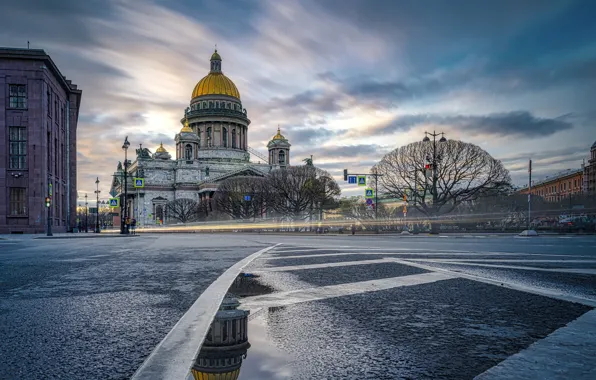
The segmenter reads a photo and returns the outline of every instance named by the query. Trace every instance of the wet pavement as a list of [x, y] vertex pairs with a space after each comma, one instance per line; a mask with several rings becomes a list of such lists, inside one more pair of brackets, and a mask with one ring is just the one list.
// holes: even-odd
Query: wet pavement
[[[229, 295], [241, 301], [236, 309], [248, 311], [247, 321], [248, 335], [239, 325], [228, 333], [238, 337], [219, 347], [215, 336], [204, 346], [187, 378], [192, 379], [214, 372], [239, 375], [239, 379], [335, 379], [363, 378], [378, 379], [415, 378], [469, 379], [484, 373], [483, 378], [511, 377], [532, 378], [528, 363], [557, 362], [557, 356], [565, 357], [556, 367], [559, 378], [590, 378], [596, 368], [590, 357], [596, 318], [591, 317], [596, 303], [596, 275], [592, 273], [596, 259], [596, 239], [592, 237], [545, 237], [520, 239], [510, 236], [489, 237], [313, 236], [305, 237], [247, 234], [145, 235], [135, 239], [0, 240], [0, 379], [23, 379], [42, 372], [46, 378], [73, 379], [93, 378], [128, 379], [210, 284], [236, 262], [263, 248], [282, 243], [244, 267], [244, 272], [258, 277], [240, 278], [231, 286]], [[571, 352], [560, 353], [561, 347], [570, 347], [568, 330], [583, 336]], [[228, 310], [219, 316], [244, 318], [245, 313]], [[550, 378], [551, 372], [542, 372], [540, 378]]]
[[0, 241], [0, 354], [0, 379], [26, 379], [43, 374], [43, 378], [60, 379], [128, 379], [205, 289], [228, 268], [241, 259], [264, 247], [266, 243], [257, 242], [244, 238], [227, 237], [225, 246], [208, 235], [147, 235], [132, 239], [72, 239], [38, 240], [27, 237]]
[[[246, 270], [260, 276], [257, 280], [275, 290], [266, 294], [242, 298], [240, 307], [251, 311], [250, 332], [254, 329], [258, 337], [250, 333], [251, 348], [240, 372], [240, 379], [345, 379], [356, 378], [379, 379], [471, 379], [484, 373], [483, 378], [517, 377], [522, 378], [593, 378], [596, 368], [592, 359], [594, 346], [564, 332], [579, 318], [586, 318], [580, 330], [585, 335], [596, 328], [596, 319], [586, 317], [596, 304], [596, 275], [591, 273], [596, 257], [596, 239], [591, 237], [522, 239], [510, 237], [467, 239], [439, 238], [414, 240], [380, 238], [374, 248], [367, 237], [351, 240], [352, 245], [336, 248], [327, 242], [299, 247], [294, 240], [269, 252], [253, 262]], [[521, 352], [525, 353], [524, 361], [506, 360]], [[421, 278], [433, 273], [446, 275], [435, 279]], [[573, 352], [561, 352], [576, 342]], [[537, 343], [541, 350], [528, 349]], [[564, 353], [565, 360], [556, 361]]]

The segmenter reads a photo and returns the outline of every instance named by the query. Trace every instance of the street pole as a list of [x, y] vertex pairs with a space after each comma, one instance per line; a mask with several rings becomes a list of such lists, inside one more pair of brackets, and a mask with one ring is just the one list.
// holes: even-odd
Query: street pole
[[[430, 142], [428, 135], [433, 137], [432, 144], [432, 162], [431, 160], [432, 168], [432, 181], [431, 190], [433, 201], [432, 210], [433, 220], [436, 216], [436, 205], [438, 197], [437, 188], [438, 177], [437, 174], [437, 163], [443, 158], [439, 155], [437, 155], [437, 144], [436, 138], [440, 135], [442, 136], [439, 142], [442, 143], [447, 141], [445, 137], [443, 132], [437, 134], [434, 130], [432, 133], [428, 132], [425, 132], [425, 136], [422, 142]], [[436, 223], [431, 223], [431, 233], [438, 233], [435, 228], [436, 228]]]
[[100, 182], [97, 176], [96, 183], [96, 192], [95, 190], [96, 196], [96, 222], [95, 231], [96, 233], [100, 233], [99, 220], [99, 192], [100, 194], [99, 187], [98, 187]]
[[529, 175], [528, 190], [528, 215], [527, 226], [527, 230], [530, 230], [531, 212], [531, 199], [532, 179], [532, 161], [530, 158], [529, 162], [528, 171]]
[[125, 225], [125, 222], [127, 218], [127, 209], [126, 205], [127, 199], [127, 169], [128, 165], [127, 158], [127, 151], [130, 145], [130, 144], [126, 135], [122, 148], [125, 153], [124, 168], [124, 199], [121, 203], [121, 210], [122, 210], [121, 214], [122, 218], [121, 223], [121, 234], [128, 234], [128, 230]]
[[86, 193], [85, 196], [85, 205], [86, 209], [85, 220], [85, 231], [87, 234], [88, 230], [88, 197]]

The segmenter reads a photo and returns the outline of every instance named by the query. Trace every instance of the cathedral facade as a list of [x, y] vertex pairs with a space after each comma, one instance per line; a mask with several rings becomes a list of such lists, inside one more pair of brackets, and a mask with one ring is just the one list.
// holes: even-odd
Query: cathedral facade
[[[198, 201], [208, 201], [209, 207], [213, 208], [213, 197], [219, 183], [228, 178], [239, 176], [264, 176], [271, 171], [286, 167], [290, 162], [290, 143], [279, 131], [267, 144], [268, 158], [248, 146], [248, 135], [250, 123], [246, 109], [242, 105], [240, 94], [236, 86], [222, 71], [222, 59], [216, 49], [210, 60], [210, 72], [197, 83], [192, 93], [189, 107], [187, 107], [181, 120], [182, 129], [175, 136], [176, 150], [172, 156], [161, 144], [153, 154], [148, 148], [136, 149], [136, 159], [124, 167], [120, 162], [113, 180], [110, 194], [114, 197], [119, 197], [126, 210], [125, 215], [135, 218], [140, 225], [154, 225], [168, 222], [166, 203], [177, 199], [188, 198]], [[144, 187], [135, 187], [134, 177], [144, 179]], [[124, 172], [127, 172], [127, 199], [124, 200]], [[251, 155], [263, 161], [256, 163], [251, 160]]]

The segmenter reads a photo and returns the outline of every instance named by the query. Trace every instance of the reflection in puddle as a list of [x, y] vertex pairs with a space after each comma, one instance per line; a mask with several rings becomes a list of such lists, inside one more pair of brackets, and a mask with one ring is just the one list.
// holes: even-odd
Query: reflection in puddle
[[222, 303], [218, 311], [202, 346], [191, 372], [195, 380], [236, 380], [240, 372], [240, 368], [250, 346], [247, 332], [249, 311], [237, 309], [240, 304], [235, 297], [228, 295]]
[[[267, 323], [268, 315], [275, 312], [277, 308], [254, 310], [252, 315], [249, 310], [239, 309], [240, 303], [238, 299], [244, 297], [273, 293], [273, 288], [260, 282], [258, 275], [241, 273], [231, 286], [218, 311], [192, 368], [187, 380], [245, 380], [286, 379], [291, 377], [286, 354], [280, 351], [273, 343], [268, 340]], [[251, 345], [248, 341], [248, 329], [249, 325], [255, 344], [251, 350], [251, 357], [247, 359], [247, 353]], [[239, 371], [244, 364], [242, 376]]]

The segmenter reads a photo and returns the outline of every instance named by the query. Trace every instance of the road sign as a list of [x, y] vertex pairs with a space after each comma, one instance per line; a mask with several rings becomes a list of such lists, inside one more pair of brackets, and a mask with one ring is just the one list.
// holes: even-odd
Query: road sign
[[119, 198], [110, 198], [109, 201], [109, 206], [113, 208], [115, 207], [119, 207]]
[[368, 198], [367, 200], [366, 198], [366, 204], [370, 206], [371, 204], [372, 206], [373, 200], [372, 198]]
[[358, 186], [366, 186], [366, 176], [358, 176], [357, 180], [358, 182]]
[[251, 201], [251, 196], [249, 195], [245, 195], [244, 198], [245, 201]]
[[357, 184], [357, 176], [353, 175], [349, 175], [351, 176], [348, 176], [348, 184]]
[[144, 178], [134, 178], [134, 187], [137, 188], [144, 188]]
[[368, 189], [365, 189], [365, 198], [373, 198], [374, 196], [374, 190], [370, 188], [366, 188]]

